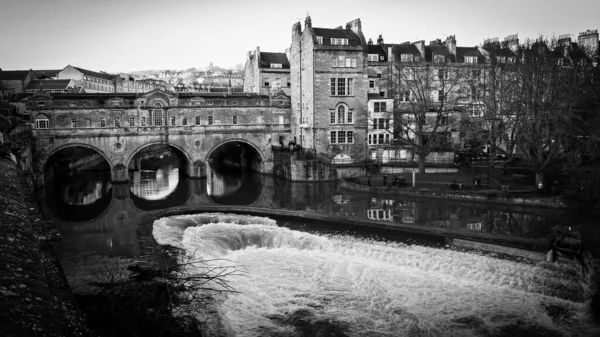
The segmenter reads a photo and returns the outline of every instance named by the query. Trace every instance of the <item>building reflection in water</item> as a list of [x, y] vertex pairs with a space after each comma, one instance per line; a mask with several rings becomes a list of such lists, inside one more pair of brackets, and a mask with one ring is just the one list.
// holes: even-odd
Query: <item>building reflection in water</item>
[[164, 166], [156, 170], [138, 170], [130, 172], [130, 178], [131, 184], [130, 191], [138, 197], [148, 200], [158, 200], [166, 198], [169, 195], [175, 190], [179, 182], [179, 168], [172, 163], [166, 163]]

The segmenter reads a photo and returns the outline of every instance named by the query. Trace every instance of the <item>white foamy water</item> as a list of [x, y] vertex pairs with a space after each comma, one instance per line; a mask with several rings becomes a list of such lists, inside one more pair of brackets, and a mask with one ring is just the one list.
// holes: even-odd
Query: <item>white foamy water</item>
[[216, 259], [213, 264], [244, 266], [248, 273], [227, 277], [228, 283], [240, 293], [227, 294], [220, 307], [225, 321], [233, 336], [295, 336], [309, 322], [321, 327], [328, 322], [340, 327], [348, 336], [483, 336], [495, 334], [512, 335], [514, 326], [545, 334], [568, 335], [589, 332], [587, 325], [587, 289], [574, 266], [546, 263], [526, 264], [473, 254], [419, 246], [374, 241], [345, 236], [321, 236], [278, 227], [275, 221], [267, 218], [213, 213], [170, 217], [156, 220], [153, 233], [159, 243], [178, 246], [197, 259]]

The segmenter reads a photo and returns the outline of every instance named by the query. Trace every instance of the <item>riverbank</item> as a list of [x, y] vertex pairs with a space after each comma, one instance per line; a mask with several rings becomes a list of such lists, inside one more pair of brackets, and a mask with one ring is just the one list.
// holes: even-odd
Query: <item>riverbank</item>
[[[504, 184], [500, 183], [490, 174], [489, 180], [487, 176], [462, 170], [455, 173], [430, 173], [416, 176], [414, 188], [411, 174], [393, 174], [379, 173], [370, 175], [366, 177], [348, 177], [340, 180], [340, 187], [350, 190], [382, 195], [397, 195], [443, 199], [452, 199], [505, 204], [513, 204], [526, 206], [560, 208], [569, 208], [560, 195], [549, 195], [537, 193], [534, 187], [521, 184], [518, 176], [512, 184], [505, 181], [511, 181], [510, 177], [505, 178]], [[396, 176], [399, 179], [403, 178], [405, 183], [398, 187], [393, 187], [393, 180]], [[475, 179], [479, 179], [478, 184], [473, 183]]]
[[83, 336], [88, 334], [81, 316], [77, 311], [75, 303], [60, 264], [53, 250], [53, 243], [59, 236], [52, 226], [42, 220], [30, 196], [30, 188], [24, 175], [18, 171], [14, 162], [5, 158], [0, 158], [0, 220], [0, 292], [0, 336]]

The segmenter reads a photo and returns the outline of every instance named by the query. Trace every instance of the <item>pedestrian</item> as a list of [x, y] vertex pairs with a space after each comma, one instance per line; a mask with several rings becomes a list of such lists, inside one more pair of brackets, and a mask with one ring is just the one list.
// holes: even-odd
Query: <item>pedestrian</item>
[[474, 184], [476, 188], [478, 188], [480, 183], [480, 180], [478, 176], [476, 175], [474, 179]]
[[368, 175], [367, 178], [367, 182], [368, 186], [371, 186], [371, 175]]
[[387, 175], [384, 174], [383, 177], [383, 186], [386, 187], [387, 185]]

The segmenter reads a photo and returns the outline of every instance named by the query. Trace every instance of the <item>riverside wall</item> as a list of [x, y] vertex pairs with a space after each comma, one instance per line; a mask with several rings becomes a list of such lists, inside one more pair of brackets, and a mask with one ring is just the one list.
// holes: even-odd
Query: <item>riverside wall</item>
[[87, 334], [82, 317], [77, 313], [76, 306], [58, 260], [54, 254], [53, 243], [59, 236], [53, 226], [43, 221], [28, 191], [29, 186], [23, 174], [18, 171], [16, 163], [9, 159], [0, 157], [0, 231], [0, 336], [82, 336]]

